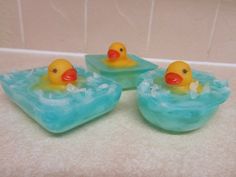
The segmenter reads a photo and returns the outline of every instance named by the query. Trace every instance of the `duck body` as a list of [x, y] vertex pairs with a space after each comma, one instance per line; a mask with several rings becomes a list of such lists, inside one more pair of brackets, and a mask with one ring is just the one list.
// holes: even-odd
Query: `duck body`
[[105, 64], [110, 67], [117, 68], [126, 68], [133, 67], [137, 65], [137, 62], [128, 57], [127, 52], [125, 45], [119, 42], [115, 42], [111, 44], [107, 53], [107, 58], [105, 58], [104, 63]]
[[47, 74], [43, 75], [40, 79], [39, 83], [38, 83], [33, 87], [35, 88], [39, 88], [45, 90], [65, 90], [68, 83], [69, 84], [76, 84], [77, 80], [77, 72], [70, 62], [65, 59], [56, 59], [48, 66], [48, 70]]
[[169, 89], [175, 93], [182, 94], [184, 94], [190, 91], [195, 91], [193, 92], [199, 93], [203, 90], [203, 86], [196, 80], [195, 81], [192, 77], [192, 71], [190, 66], [186, 63], [182, 61], [175, 61], [169, 65], [165, 73], [164, 79], [166, 84]]

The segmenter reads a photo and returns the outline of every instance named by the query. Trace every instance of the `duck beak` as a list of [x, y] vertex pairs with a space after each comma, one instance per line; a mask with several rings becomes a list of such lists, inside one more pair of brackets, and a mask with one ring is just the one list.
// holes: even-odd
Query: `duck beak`
[[113, 61], [117, 59], [120, 57], [120, 53], [115, 50], [110, 49], [107, 54], [109, 60], [112, 61]]
[[170, 72], [171, 73], [167, 73], [165, 76], [165, 80], [167, 84], [172, 85], [177, 85], [181, 83], [183, 79], [180, 75], [176, 73]]
[[77, 73], [76, 69], [72, 68], [70, 69], [69, 69], [64, 72], [61, 77], [62, 77], [62, 80], [69, 83], [69, 82], [73, 82], [73, 81], [77, 80]]

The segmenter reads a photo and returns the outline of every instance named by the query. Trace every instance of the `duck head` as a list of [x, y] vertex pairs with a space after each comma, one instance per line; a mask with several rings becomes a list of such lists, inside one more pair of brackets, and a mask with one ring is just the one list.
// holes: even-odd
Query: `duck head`
[[111, 44], [107, 53], [107, 55], [108, 61], [112, 61], [111, 62], [119, 60], [125, 60], [127, 57], [127, 53], [126, 48], [124, 44], [119, 42], [115, 42]]
[[172, 63], [171, 63], [168, 67], [165, 73], [165, 80], [166, 84], [170, 85], [171, 86], [189, 86], [191, 84], [192, 80], [192, 71], [189, 65], [186, 63], [182, 61], [176, 61]]
[[75, 82], [77, 79], [77, 72], [75, 68], [74, 68], [70, 62], [64, 59], [55, 59], [48, 67], [48, 77], [50, 81], [52, 84], [61, 85], [66, 85], [66, 84]]

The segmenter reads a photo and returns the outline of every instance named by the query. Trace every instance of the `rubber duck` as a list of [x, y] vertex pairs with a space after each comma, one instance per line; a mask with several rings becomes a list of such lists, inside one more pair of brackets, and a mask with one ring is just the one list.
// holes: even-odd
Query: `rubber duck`
[[50, 81], [52, 84], [61, 85], [65, 85], [69, 83], [74, 83], [77, 79], [77, 72], [74, 68], [70, 62], [64, 59], [55, 59], [48, 67], [48, 77]]
[[43, 75], [39, 82], [33, 87], [37, 89], [50, 90], [65, 90], [68, 83], [69, 84], [75, 84], [77, 80], [77, 72], [76, 70], [68, 60], [64, 59], [56, 59], [48, 66], [48, 70], [47, 74]]
[[104, 61], [105, 64], [111, 67], [116, 68], [123, 68], [132, 67], [137, 65], [137, 62], [128, 57], [126, 48], [124, 44], [120, 42], [115, 42], [111, 44], [107, 53], [107, 57]]
[[184, 94], [190, 91], [193, 91], [197, 93], [200, 93], [203, 89], [202, 85], [199, 82], [199, 81], [193, 79], [192, 76], [192, 71], [190, 65], [182, 61], [175, 61], [169, 65], [165, 73], [165, 74], [164, 78], [167, 85], [170, 89], [172, 91], [176, 93]]

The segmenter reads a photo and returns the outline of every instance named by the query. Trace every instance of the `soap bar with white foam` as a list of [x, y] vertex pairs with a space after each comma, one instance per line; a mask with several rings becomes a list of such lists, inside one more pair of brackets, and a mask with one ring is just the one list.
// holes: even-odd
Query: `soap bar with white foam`
[[64, 91], [60, 90], [56, 91], [45, 90], [35, 87], [35, 85], [47, 72], [47, 67], [15, 72], [2, 75], [0, 77], [1, 84], [5, 92], [13, 102], [17, 104], [20, 108], [43, 127], [50, 132], [57, 133], [62, 133], [96, 118], [112, 110], [116, 105], [120, 97], [122, 89], [119, 84], [96, 74], [77, 67], [76, 70], [78, 74], [79, 80], [78, 84], [68, 84]]
[[162, 129], [172, 132], [185, 132], [197, 129], [205, 125], [213, 115], [221, 103], [222, 104], [229, 97], [230, 91], [227, 81], [222, 81], [217, 79], [213, 76], [209, 74], [203, 72], [197, 71], [193, 71], [193, 75], [194, 79], [198, 80], [203, 86], [203, 91], [200, 93], [195, 92], [197, 91], [191, 90], [185, 94], [179, 94], [175, 93], [168, 89], [166, 85], [164, 80], [165, 70], [161, 69], [159, 70], [154, 70], [144, 74], [139, 77], [138, 86], [137, 93], [138, 91], [138, 103], [139, 109], [146, 120], [152, 124]]

